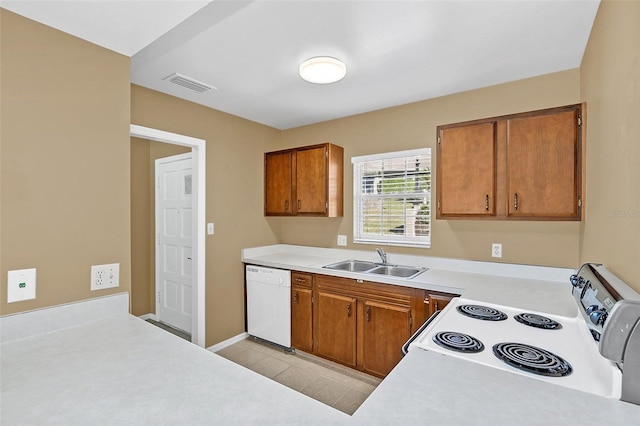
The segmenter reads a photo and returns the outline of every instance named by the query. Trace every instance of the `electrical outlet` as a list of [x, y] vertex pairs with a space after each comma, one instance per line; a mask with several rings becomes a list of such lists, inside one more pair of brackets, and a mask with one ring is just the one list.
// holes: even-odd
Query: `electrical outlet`
[[338, 235], [337, 241], [337, 245], [340, 246], [346, 246], [347, 244], [347, 236], [345, 235]]
[[35, 267], [30, 269], [16, 270], [8, 271], [8, 280], [7, 303], [9, 303], [26, 300], [35, 299], [36, 297], [36, 271]]
[[491, 253], [492, 257], [501, 258], [502, 256], [502, 244], [497, 243], [493, 243], [492, 245], [492, 249]]
[[106, 289], [120, 286], [119, 285], [119, 262], [114, 264], [96, 265], [91, 266], [91, 291]]

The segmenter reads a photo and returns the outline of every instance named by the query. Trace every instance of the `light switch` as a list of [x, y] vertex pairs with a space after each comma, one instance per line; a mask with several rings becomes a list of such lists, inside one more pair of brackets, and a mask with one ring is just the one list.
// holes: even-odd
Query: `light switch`
[[36, 269], [34, 268], [28, 269], [8, 271], [8, 280], [7, 303], [9, 303], [26, 300], [35, 299], [36, 295]]
[[208, 223], [207, 226], [207, 231], [208, 235], [213, 235], [214, 233], [214, 223]]
[[337, 241], [337, 245], [340, 246], [346, 246], [347, 244], [347, 236], [345, 235], [338, 235]]

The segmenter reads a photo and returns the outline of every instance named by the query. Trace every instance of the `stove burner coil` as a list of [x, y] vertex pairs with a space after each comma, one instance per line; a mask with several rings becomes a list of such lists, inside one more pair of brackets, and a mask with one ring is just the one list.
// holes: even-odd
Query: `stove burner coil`
[[490, 307], [478, 305], [461, 305], [456, 308], [460, 313], [469, 317], [482, 320], [495, 321], [501, 321], [507, 319], [507, 315], [504, 313], [496, 309]]
[[546, 317], [539, 315], [531, 313], [522, 313], [515, 316], [514, 317], [517, 321], [525, 325], [538, 328], [545, 329], [561, 329], [562, 325], [556, 321]]
[[443, 331], [435, 334], [432, 338], [433, 341], [440, 346], [454, 351], [470, 353], [476, 353], [484, 350], [484, 344], [477, 339], [469, 335], [461, 333], [448, 331]]
[[511, 366], [527, 372], [550, 377], [561, 377], [571, 374], [572, 368], [570, 364], [560, 357], [543, 349], [521, 343], [505, 342], [493, 345], [493, 351], [496, 357]]

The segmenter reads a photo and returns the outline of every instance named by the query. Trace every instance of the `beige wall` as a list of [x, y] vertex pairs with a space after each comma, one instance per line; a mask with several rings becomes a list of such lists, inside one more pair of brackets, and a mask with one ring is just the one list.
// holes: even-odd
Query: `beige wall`
[[587, 200], [580, 254], [581, 261], [595, 261], [604, 263], [613, 272], [640, 292], [640, 2], [606, 0], [601, 3], [581, 67], [581, 93], [588, 106], [587, 147]]
[[[16, 15], [0, 8], [1, 32], [1, 139], [0, 248], [0, 306], [2, 314], [17, 312], [130, 290], [129, 144], [130, 82], [130, 59]], [[37, 299], [6, 304], [7, 270], [37, 267]], [[120, 288], [90, 292], [90, 265], [120, 262]]]
[[151, 262], [150, 258], [152, 239], [150, 220], [152, 213], [150, 199], [150, 187], [152, 183], [150, 176], [150, 142], [146, 140], [131, 137], [130, 156], [131, 165], [130, 174], [131, 232], [131, 313], [138, 316], [153, 312], [149, 310], [156, 305], [152, 303], [151, 276]]
[[244, 273], [241, 261], [241, 248], [278, 243], [278, 230], [271, 227], [263, 215], [263, 153], [270, 150], [280, 136], [280, 131], [205, 107], [134, 85], [131, 89], [132, 102], [131, 123], [194, 137], [206, 140], [207, 154], [206, 183], [207, 187], [206, 221], [215, 223], [215, 234], [206, 238], [206, 345], [214, 344], [244, 331]]
[[[345, 148], [345, 216], [337, 219], [291, 218], [274, 218], [269, 221], [280, 224], [282, 243], [335, 247], [337, 234], [346, 234], [352, 240], [352, 173], [350, 157], [381, 152], [428, 147], [432, 148], [433, 167], [435, 171], [435, 142], [437, 125], [572, 104], [580, 102], [579, 70], [575, 69], [401, 106], [284, 131], [279, 147], [288, 147], [329, 141]], [[491, 243], [503, 243], [503, 262], [572, 267], [577, 267], [580, 224], [576, 222], [553, 222], [438, 220], [432, 222], [432, 248], [426, 249], [388, 247], [388, 253], [404, 253], [492, 261], [497, 260], [490, 257]], [[349, 243], [348, 248], [373, 251], [374, 246]], [[435, 173], [432, 178], [435, 190]]]

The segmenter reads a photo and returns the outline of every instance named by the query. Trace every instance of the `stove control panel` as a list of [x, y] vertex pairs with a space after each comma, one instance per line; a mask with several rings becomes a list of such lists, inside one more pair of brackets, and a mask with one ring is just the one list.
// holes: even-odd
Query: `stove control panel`
[[570, 277], [570, 281], [572, 285], [572, 293], [577, 302], [581, 312], [585, 319], [592, 335], [596, 341], [600, 341], [601, 336], [609, 314], [613, 308], [617, 301], [621, 299], [620, 295], [616, 292], [598, 270], [603, 267], [601, 265], [589, 263], [583, 265], [576, 274]]

